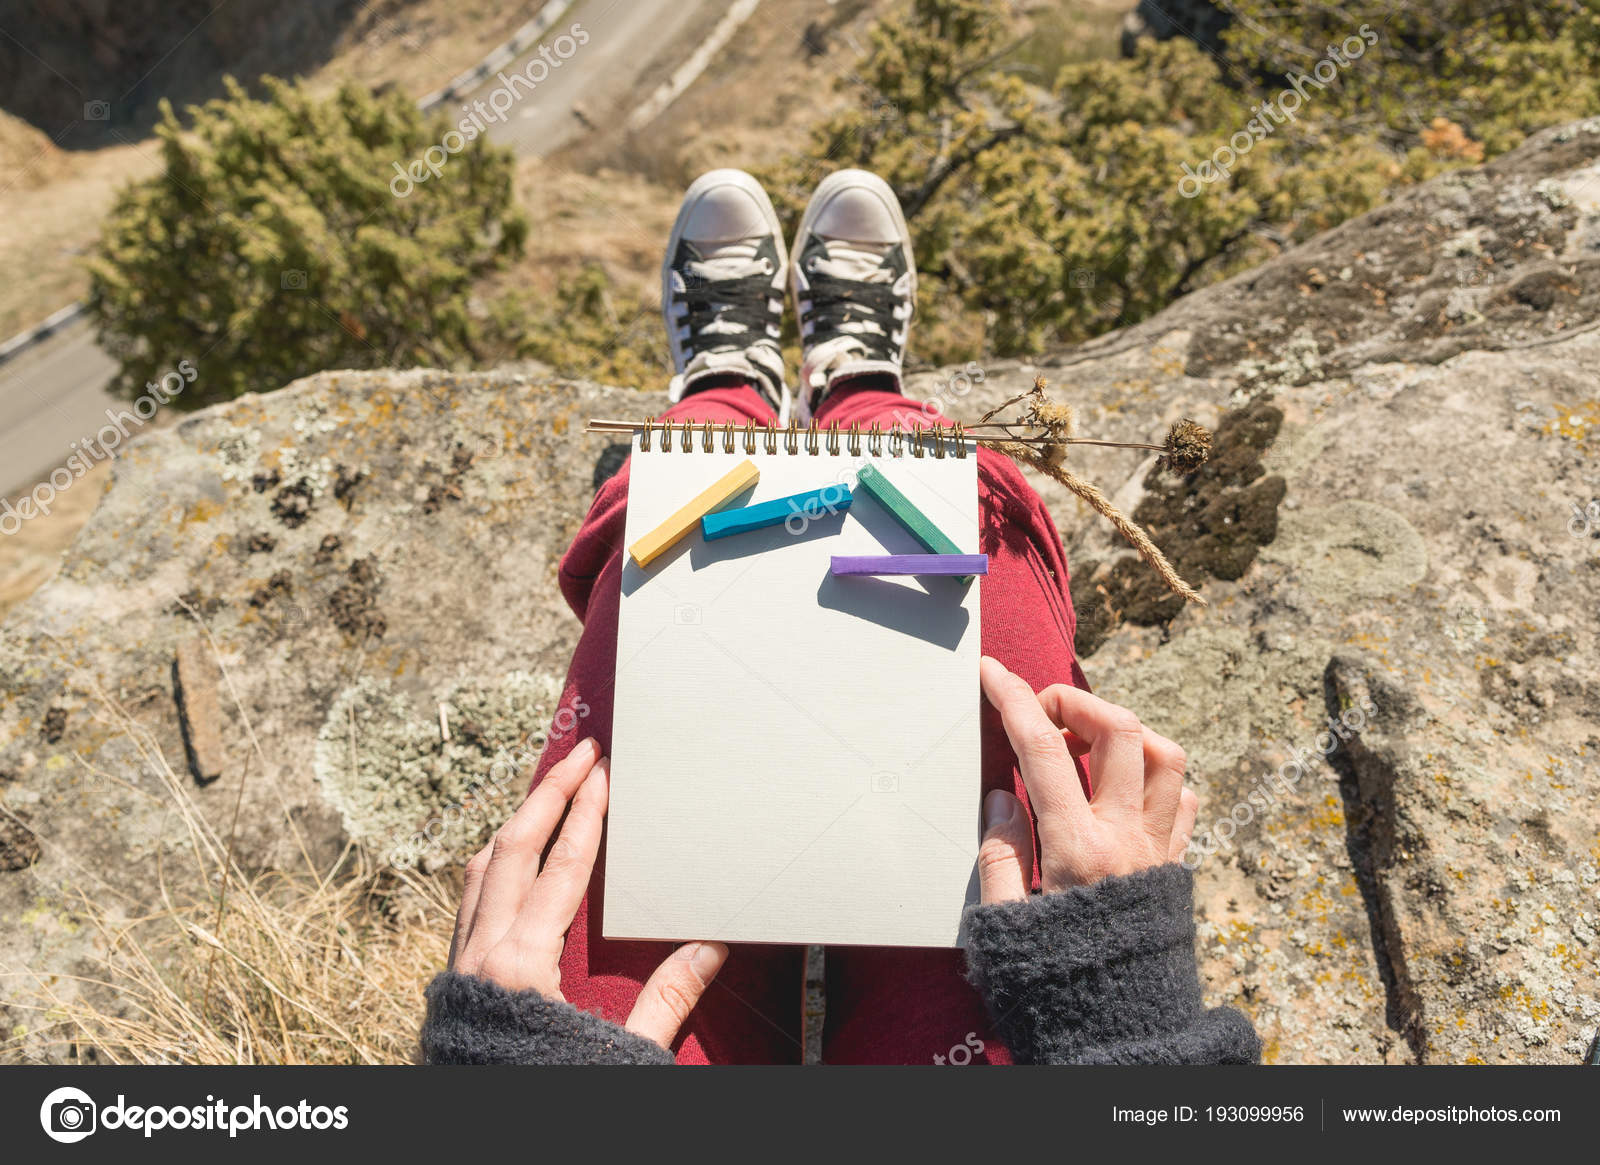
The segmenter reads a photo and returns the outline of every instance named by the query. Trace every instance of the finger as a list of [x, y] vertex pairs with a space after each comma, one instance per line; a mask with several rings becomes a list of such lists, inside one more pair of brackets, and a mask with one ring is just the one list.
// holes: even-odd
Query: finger
[[472, 926], [463, 949], [464, 960], [470, 964], [502, 938], [518, 914], [537, 875], [540, 856], [565, 807], [599, 757], [599, 746], [593, 739], [585, 739], [551, 769], [493, 838]]
[[1176, 861], [1181, 859], [1191, 840], [1196, 823], [1198, 807], [1198, 798], [1192, 789], [1184, 788], [1181, 793], [1178, 810], [1174, 824], [1168, 851], [1169, 860]]
[[1072, 685], [1054, 684], [1038, 693], [1038, 698], [1047, 715], [1060, 729], [1069, 750], [1074, 757], [1081, 757], [1090, 751], [1090, 744], [1065, 727], [1060, 715], [1060, 696], [1056, 689], [1070, 689]]
[[1064, 684], [1055, 684], [1040, 693], [1039, 701], [1051, 720], [1090, 744], [1088, 762], [1096, 807], [1112, 807], [1132, 816], [1142, 810], [1144, 791], [1143, 727], [1132, 712], [1083, 690]]
[[1031, 686], [989, 656], [980, 661], [980, 680], [989, 702], [996, 708], [1018, 761], [1028, 793], [1042, 824], [1046, 817], [1060, 817], [1071, 823], [1087, 814], [1087, 805], [1072, 757], [1060, 728], [1050, 720]]
[[727, 946], [719, 942], [694, 942], [679, 948], [660, 965], [645, 984], [625, 1024], [626, 1029], [670, 1049], [680, 1029], [729, 956]]
[[458, 969], [457, 961], [472, 927], [481, 891], [483, 876], [487, 866], [492, 846], [486, 844], [467, 864], [464, 874], [463, 897], [452, 938], [448, 966], [452, 971]]
[[518, 928], [526, 927], [538, 942], [558, 945], [569, 927], [588, 887], [600, 845], [608, 796], [609, 769], [607, 759], [601, 758], [593, 767], [574, 799], [557, 839], [548, 852], [533, 889], [517, 921]]
[[1032, 838], [1026, 815], [1020, 800], [1006, 790], [993, 790], [984, 799], [985, 830], [978, 856], [981, 897], [982, 904], [1022, 900], [1028, 896], [1032, 875]]
[[1145, 776], [1143, 807], [1145, 826], [1150, 837], [1164, 846], [1170, 838], [1178, 810], [1187, 763], [1186, 753], [1178, 744], [1146, 727], [1142, 730]]

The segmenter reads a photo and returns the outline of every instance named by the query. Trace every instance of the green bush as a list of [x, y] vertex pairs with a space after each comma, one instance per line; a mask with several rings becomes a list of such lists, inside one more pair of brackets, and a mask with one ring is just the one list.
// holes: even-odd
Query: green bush
[[[477, 135], [471, 142], [447, 138], [444, 124], [427, 121], [402, 94], [377, 95], [352, 85], [321, 99], [299, 86], [265, 78], [265, 98], [253, 99], [230, 78], [227, 96], [189, 109], [186, 127], [165, 102], [158, 130], [164, 173], [124, 189], [107, 219], [91, 267], [90, 309], [103, 347], [121, 363], [115, 389], [134, 397], [184, 358], [199, 367], [198, 380], [173, 402], [186, 409], [282, 386], [297, 377], [332, 367], [454, 366], [473, 359], [480, 332], [468, 310], [468, 296], [479, 277], [522, 250], [528, 227], [513, 202], [511, 154]], [[412, 164], [431, 156], [436, 173]]]
[[553, 295], [540, 296], [515, 288], [494, 299], [490, 341], [486, 345], [490, 360], [534, 360], [548, 365], [561, 377], [652, 389], [663, 387], [672, 374], [670, 353], [658, 306], [614, 284], [602, 266], [595, 262], [559, 279]]
[[[1225, 0], [1237, 16], [1220, 60], [1181, 40], [1145, 47], [1137, 59], [1068, 63], [1048, 87], [1026, 80], [1011, 68], [1028, 28], [1007, 6], [972, 0], [915, 0], [876, 27], [868, 55], [841, 84], [859, 98], [818, 125], [805, 149], [772, 170], [768, 182], [790, 224], [819, 177], [845, 165], [877, 170], [895, 187], [911, 219], [921, 280], [921, 323], [913, 334], [919, 358], [944, 363], [985, 351], [1002, 355], [1037, 352], [1143, 319], [1184, 293], [1250, 266], [1389, 197], [1399, 187], [1512, 148], [1533, 130], [1600, 111], [1600, 38], [1594, 0], [1363, 0], [1338, 4], [1307, 0]], [[1324, 85], [1309, 86], [1296, 114], [1256, 136], [1246, 128], [1269, 101], [1351, 35], [1365, 48]], [[1224, 178], [1203, 184], [1182, 179], [1223, 150], [1243, 131], [1253, 142]]]

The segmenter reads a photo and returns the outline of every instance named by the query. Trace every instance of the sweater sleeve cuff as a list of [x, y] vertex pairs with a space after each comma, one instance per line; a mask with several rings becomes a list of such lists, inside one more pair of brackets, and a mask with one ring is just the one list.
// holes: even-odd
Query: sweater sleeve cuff
[[675, 1063], [673, 1054], [656, 1043], [564, 1002], [551, 1000], [532, 990], [511, 991], [491, 981], [446, 971], [437, 976], [426, 990], [427, 1011], [420, 1037], [423, 1061], [429, 1064], [512, 1064], [535, 1065], [590, 1064], [668, 1065]]
[[1193, 885], [1189, 870], [1172, 863], [1055, 894], [1029, 896], [1026, 900], [968, 908], [968, 976], [984, 997], [1000, 1036], [1020, 1063], [1257, 1063], [1260, 1041], [1244, 1014], [1228, 1007], [1207, 1011], [1203, 1005], [1194, 950]]

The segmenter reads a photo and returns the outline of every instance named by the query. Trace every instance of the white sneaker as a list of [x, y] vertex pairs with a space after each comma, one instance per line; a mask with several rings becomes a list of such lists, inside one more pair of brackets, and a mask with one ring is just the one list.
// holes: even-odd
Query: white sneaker
[[801, 220], [792, 255], [791, 278], [802, 347], [799, 404], [800, 421], [805, 424], [833, 386], [841, 380], [871, 373], [888, 373], [898, 389], [916, 293], [916, 275], [910, 237], [899, 202], [885, 180], [865, 170], [849, 169], [828, 175], [814, 193]]
[[686, 193], [670, 237], [662, 270], [662, 307], [676, 373], [668, 389], [671, 401], [679, 401], [705, 378], [735, 373], [747, 376], [778, 413], [780, 424], [787, 425], [792, 401], [785, 382], [780, 336], [787, 265], [779, 220], [766, 192], [752, 175], [736, 169], [718, 169], [698, 177]]

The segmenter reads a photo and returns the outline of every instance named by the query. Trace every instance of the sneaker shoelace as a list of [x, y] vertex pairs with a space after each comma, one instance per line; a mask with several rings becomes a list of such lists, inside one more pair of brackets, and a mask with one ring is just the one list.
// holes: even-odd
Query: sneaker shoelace
[[[852, 247], [848, 256], [833, 257], [826, 249], [807, 261], [807, 294], [802, 305], [802, 324], [808, 337], [847, 337], [868, 359], [899, 360], [899, 345], [893, 333], [900, 320], [902, 297], [895, 290], [893, 269], [883, 260], [865, 276], [860, 273], [862, 256]], [[843, 274], [829, 268], [842, 269]]]
[[772, 260], [757, 251], [750, 256], [720, 256], [710, 259], [701, 258], [691, 243], [683, 242], [677, 269], [684, 285], [675, 292], [680, 339], [686, 361], [703, 352], [742, 350], [762, 340], [770, 340], [769, 326], [773, 319], [771, 304], [775, 297], [771, 282], [775, 266]]

